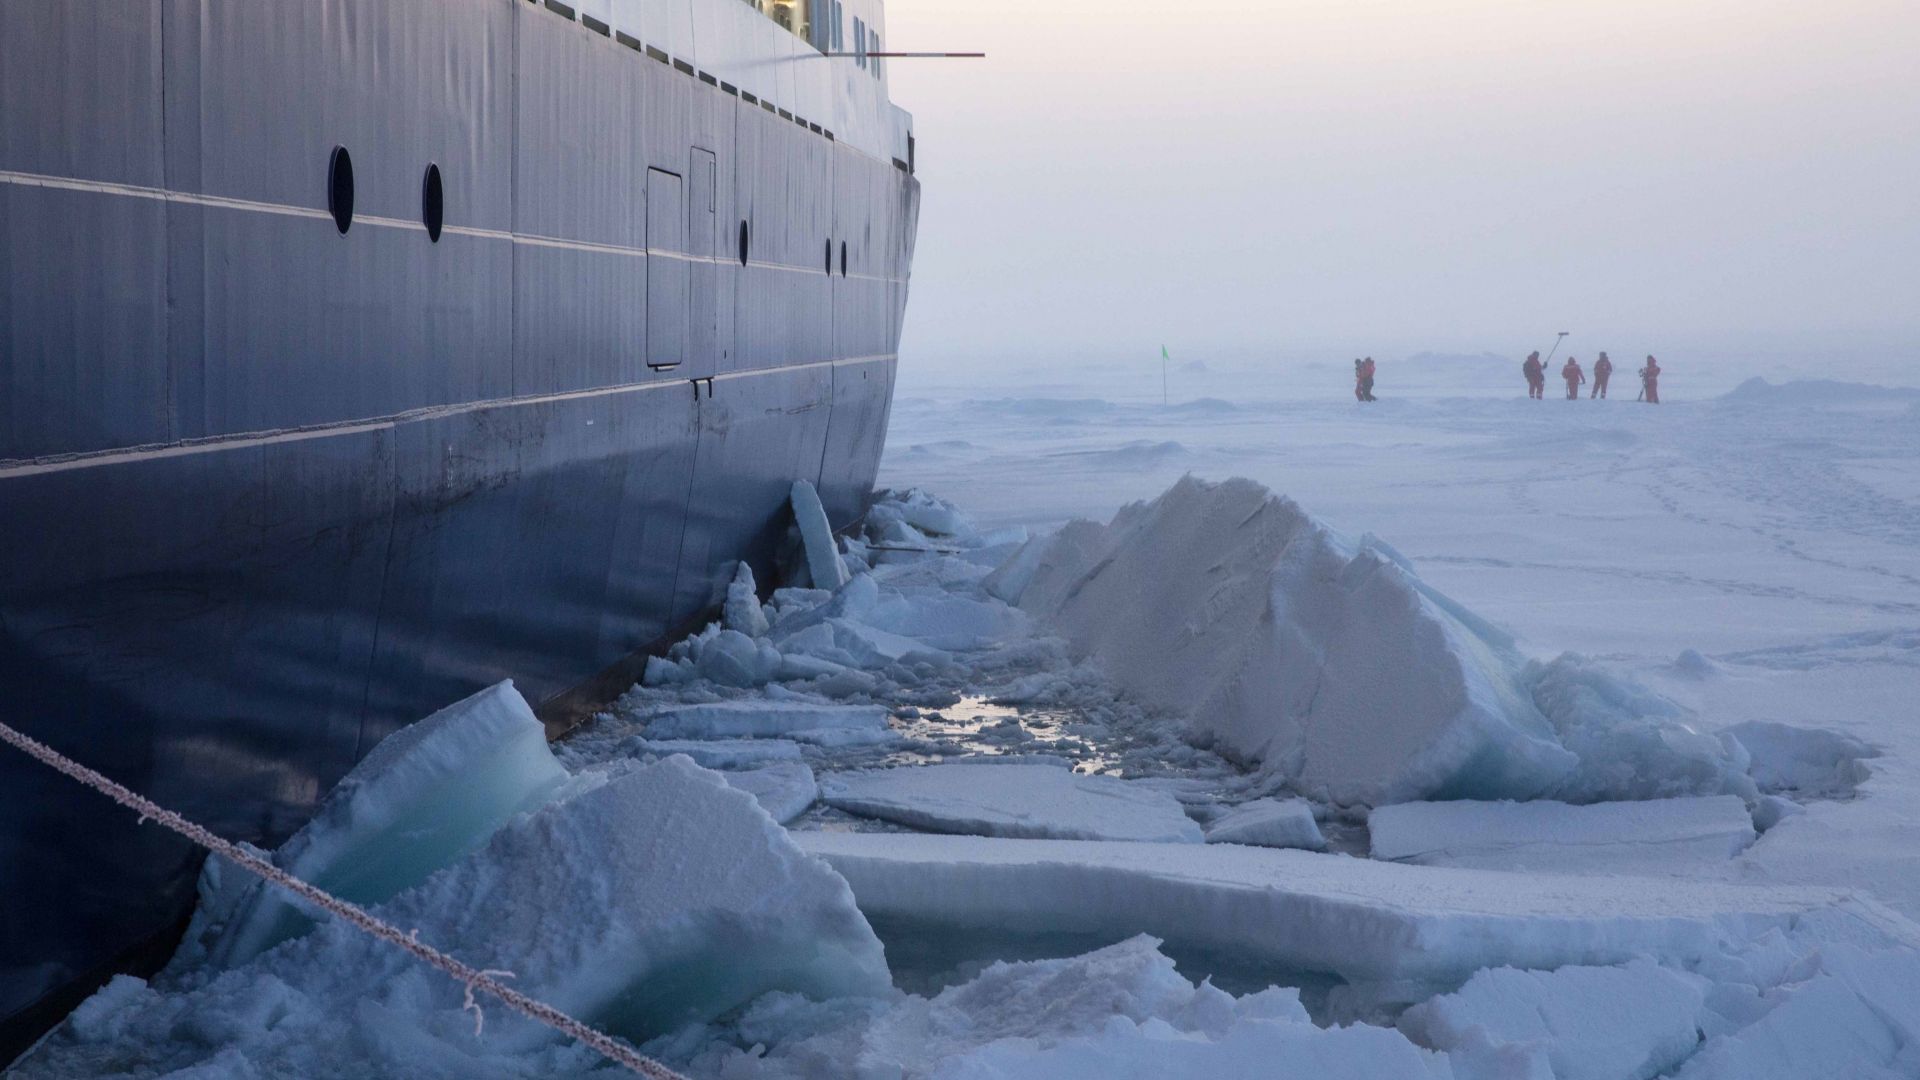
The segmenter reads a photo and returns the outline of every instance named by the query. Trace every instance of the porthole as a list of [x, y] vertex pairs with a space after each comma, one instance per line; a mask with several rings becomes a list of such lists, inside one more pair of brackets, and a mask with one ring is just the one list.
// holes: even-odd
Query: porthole
[[422, 219], [431, 242], [437, 243], [441, 236], [444, 220], [444, 194], [441, 173], [436, 164], [430, 163], [426, 169], [423, 181], [422, 204]]
[[848, 250], [846, 241], [842, 241], [840, 249], [840, 270], [843, 278], [847, 276], [848, 264]]
[[824, 265], [824, 272], [830, 277], [833, 270], [833, 244], [830, 238], [826, 242], [825, 246]]
[[740, 222], [738, 237], [738, 254], [740, 263], [743, 267], [747, 265], [749, 256], [749, 250], [750, 234], [748, 222], [744, 219]]
[[353, 168], [350, 154], [344, 146], [336, 146], [332, 152], [329, 169], [328, 192], [328, 208], [339, 232], [344, 235], [348, 232], [353, 220], [355, 190]]

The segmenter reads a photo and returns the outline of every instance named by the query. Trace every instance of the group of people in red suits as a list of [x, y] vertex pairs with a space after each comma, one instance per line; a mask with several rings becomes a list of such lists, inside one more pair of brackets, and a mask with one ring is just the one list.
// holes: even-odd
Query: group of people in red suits
[[[1529, 355], [1523, 365], [1523, 373], [1528, 385], [1530, 398], [1543, 399], [1546, 373], [1537, 350]], [[1642, 385], [1641, 401], [1658, 404], [1658, 381], [1662, 370], [1654, 356], [1648, 354], [1645, 364], [1638, 372]], [[1614, 366], [1604, 350], [1593, 365], [1593, 376], [1589, 398], [1605, 399], [1608, 395], [1608, 386]], [[1586, 374], [1576, 358], [1570, 356], [1562, 367], [1561, 376], [1566, 383], [1568, 400], [1578, 400], [1580, 386], [1588, 381]]]

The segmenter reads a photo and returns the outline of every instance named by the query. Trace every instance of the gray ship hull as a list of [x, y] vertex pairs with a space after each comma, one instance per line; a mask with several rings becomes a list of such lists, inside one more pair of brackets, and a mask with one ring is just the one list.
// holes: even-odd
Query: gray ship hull
[[[0, 676], [8, 722], [232, 838], [272, 846], [303, 822], [332, 782], [396, 726], [505, 676], [537, 703], [561, 697], [709, 613], [740, 558], [766, 572], [784, 535], [783, 502], [795, 477], [816, 482], [838, 524], [857, 515], [872, 485], [888, 417], [919, 196], [906, 164], [833, 139], [630, 37], [523, 0], [11, 0], [0, 8]], [[0, 1061], [6, 1061], [106, 975], [163, 956], [191, 904], [197, 853], [17, 755], [0, 756]], [[353, 219], [341, 231], [336, 146], [351, 152]], [[445, 222], [429, 230], [428, 164], [441, 180]]]

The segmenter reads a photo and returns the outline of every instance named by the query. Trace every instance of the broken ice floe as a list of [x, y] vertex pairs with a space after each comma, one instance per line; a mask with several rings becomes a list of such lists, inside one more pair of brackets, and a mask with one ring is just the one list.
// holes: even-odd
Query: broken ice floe
[[1578, 800], [1753, 792], [1737, 741], [1697, 733], [1674, 705], [1572, 658], [1530, 665], [1507, 636], [1422, 582], [1403, 558], [1375, 539], [1348, 541], [1289, 501], [1243, 479], [1216, 484], [1186, 478], [1154, 501], [1126, 507], [1106, 526], [1079, 520], [1030, 545], [985, 583], [989, 591], [1051, 621], [1083, 652], [1100, 659], [1123, 689], [1184, 719], [1192, 736], [1245, 761], [1260, 762], [1311, 798], [1343, 804], [1378, 805], [1424, 798], [1565, 798]]
[[760, 768], [721, 774], [729, 785], [751, 795], [777, 823], [786, 824], [807, 811], [819, 799], [820, 789], [812, 769], [803, 762], [792, 761], [774, 763]]
[[1275, 987], [1238, 997], [1182, 977], [1150, 937], [1135, 937], [1077, 957], [990, 965], [967, 981], [928, 998], [907, 996], [887, 1006], [846, 1007], [772, 994], [730, 1022], [681, 1034], [672, 1044], [693, 1075], [768, 1080], [824, 1080], [841, 1077], [936, 1077], [942, 1080], [1210, 1080], [1238, 1076], [1310, 1076], [1320, 1080], [1482, 1079], [1450, 1072], [1444, 1056], [1419, 1048], [1398, 1031], [1381, 1027], [1319, 1028], [1311, 1022], [1296, 990]]
[[1735, 796], [1706, 797], [1576, 805], [1547, 801], [1517, 802], [1424, 802], [1374, 808], [1368, 818], [1373, 858], [1430, 865], [1590, 874], [1627, 874], [1696, 873], [1731, 859], [1754, 841], [1757, 832], [1746, 804]]
[[881, 733], [889, 730], [886, 710], [880, 706], [819, 704], [806, 702], [745, 699], [673, 706], [653, 713], [647, 720], [647, 737], [668, 740], [681, 739], [706, 740], [721, 738], [776, 738], [805, 741], [826, 732], [858, 732]]
[[[707, 1021], [771, 991], [791, 991], [818, 999], [884, 997], [891, 993], [883, 952], [841, 877], [801, 853], [747, 794], [734, 790], [718, 775], [680, 758], [581, 775], [562, 798], [509, 821], [479, 848], [371, 911], [479, 968], [512, 973], [515, 988], [614, 1034], [637, 1042], [687, 1022]], [[330, 921], [228, 970], [198, 967], [149, 985], [123, 976], [75, 1014], [23, 1068], [23, 1076], [162, 1074], [198, 1066], [220, 1075], [454, 1076], [584, 1074], [597, 1064], [596, 1056], [510, 1014], [493, 1015], [478, 1036], [459, 984], [340, 921]], [[462, 798], [447, 792], [436, 809], [445, 816]]]
[[1614, 967], [1567, 966], [1552, 972], [1497, 968], [1479, 972], [1457, 991], [1412, 1007], [1397, 1024], [1420, 1045], [1473, 1057], [1495, 1049], [1543, 1058], [1553, 1080], [1648, 1080], [1686, 1059], [1699, 1045], [1700, 1014], [1705, 1005], [1709, 980], [1642, 958]]
[[1263, 798], [1245, 803], [1232, 809], [1208, 824], [1205, 838], [1208, 843], [1230, 843], [1269, 847], [1323, 850], [1327, 844], [1316, 822], [1311, 804], [1302, 799], [1282, 800]]
[[[276, 865], [347, 900], [363, 904], [383, 902], [480, 846], [514, 814], [537, 807], [555, 795], [569, 777], [548, 749], [544, 728], [510, 681], [490, 687], [394, 733], [373, 749], [330, 793], [313, 819], [271, 854]], [[196, 960], [205, 948], [217, 963], [236, 965], [313, 925], [292, 898], [215, 857], [208, 861], [201, 881], [201, 901], [183, 954]]]
[[1909, 943], [1915, 930], [1904, 919], [1843, 889], [1806, 887], [1764, 887], [1669, 879], [1598, 879], [1411, 866], [1305, 852], [1216, 845], [1172, 845], [869, 833], [795, 833], [802, 850], [822, 857], [849, 881], [863, 911], [960, 927], [989, 927], [1031, 933], [1153, 934], [1182, 944], [1232, 950], [1290, 971], [1327, 973], [1351, 980], [1461, 981], [1485, 966], [1553, 968], [1571, 964], [1618, 964], [1642, 955], [1685, 961], [1710, 956], [1778, 927], [1888, 945]]
[[869, 770], [836, 774], [822, 785], [826, 803], [842, 810], [929, 831], [1004, 837], [1121, 840], [1198, 844], [1203, 834], [1174, 798], [1162, 792], [1111, 777], [1078, 775], [1064, 768], [1045, 765], [975, 763]]

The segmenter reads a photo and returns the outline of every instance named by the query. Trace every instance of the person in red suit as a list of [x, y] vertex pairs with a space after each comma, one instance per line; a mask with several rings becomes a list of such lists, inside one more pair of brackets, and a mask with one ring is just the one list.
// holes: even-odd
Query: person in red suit
[[1544, 369], [1537, 351], [1529, 354], [1523, 365], [1523, 373], [1528, 385], [1530, 398], [1537, 399], [1543, 398], [1544, 380]]
[[1646, 359], [1646, 363], [1639, 373], [1643, 381], [1644, 399], [1647, 403], [1659, 404], [1658, 389], [1658, 380], [1662, 370], [1653, 356], [1649, 355]]
[[1606, 352], [1602, 351], [1595, 362], [1593, 370], [1592, 388], [1590, 394], [1591, 398], [1605, 399], [1607, 395], [1607, 388], [1613, 366]]
[[1570, 356], [1563, 367], [1562, 376], [1566, 383], [1568, 400], [1577, 400], [1579, 395], [1579, 388], [1585, 381], [1585, 373], [1575, 358]]

